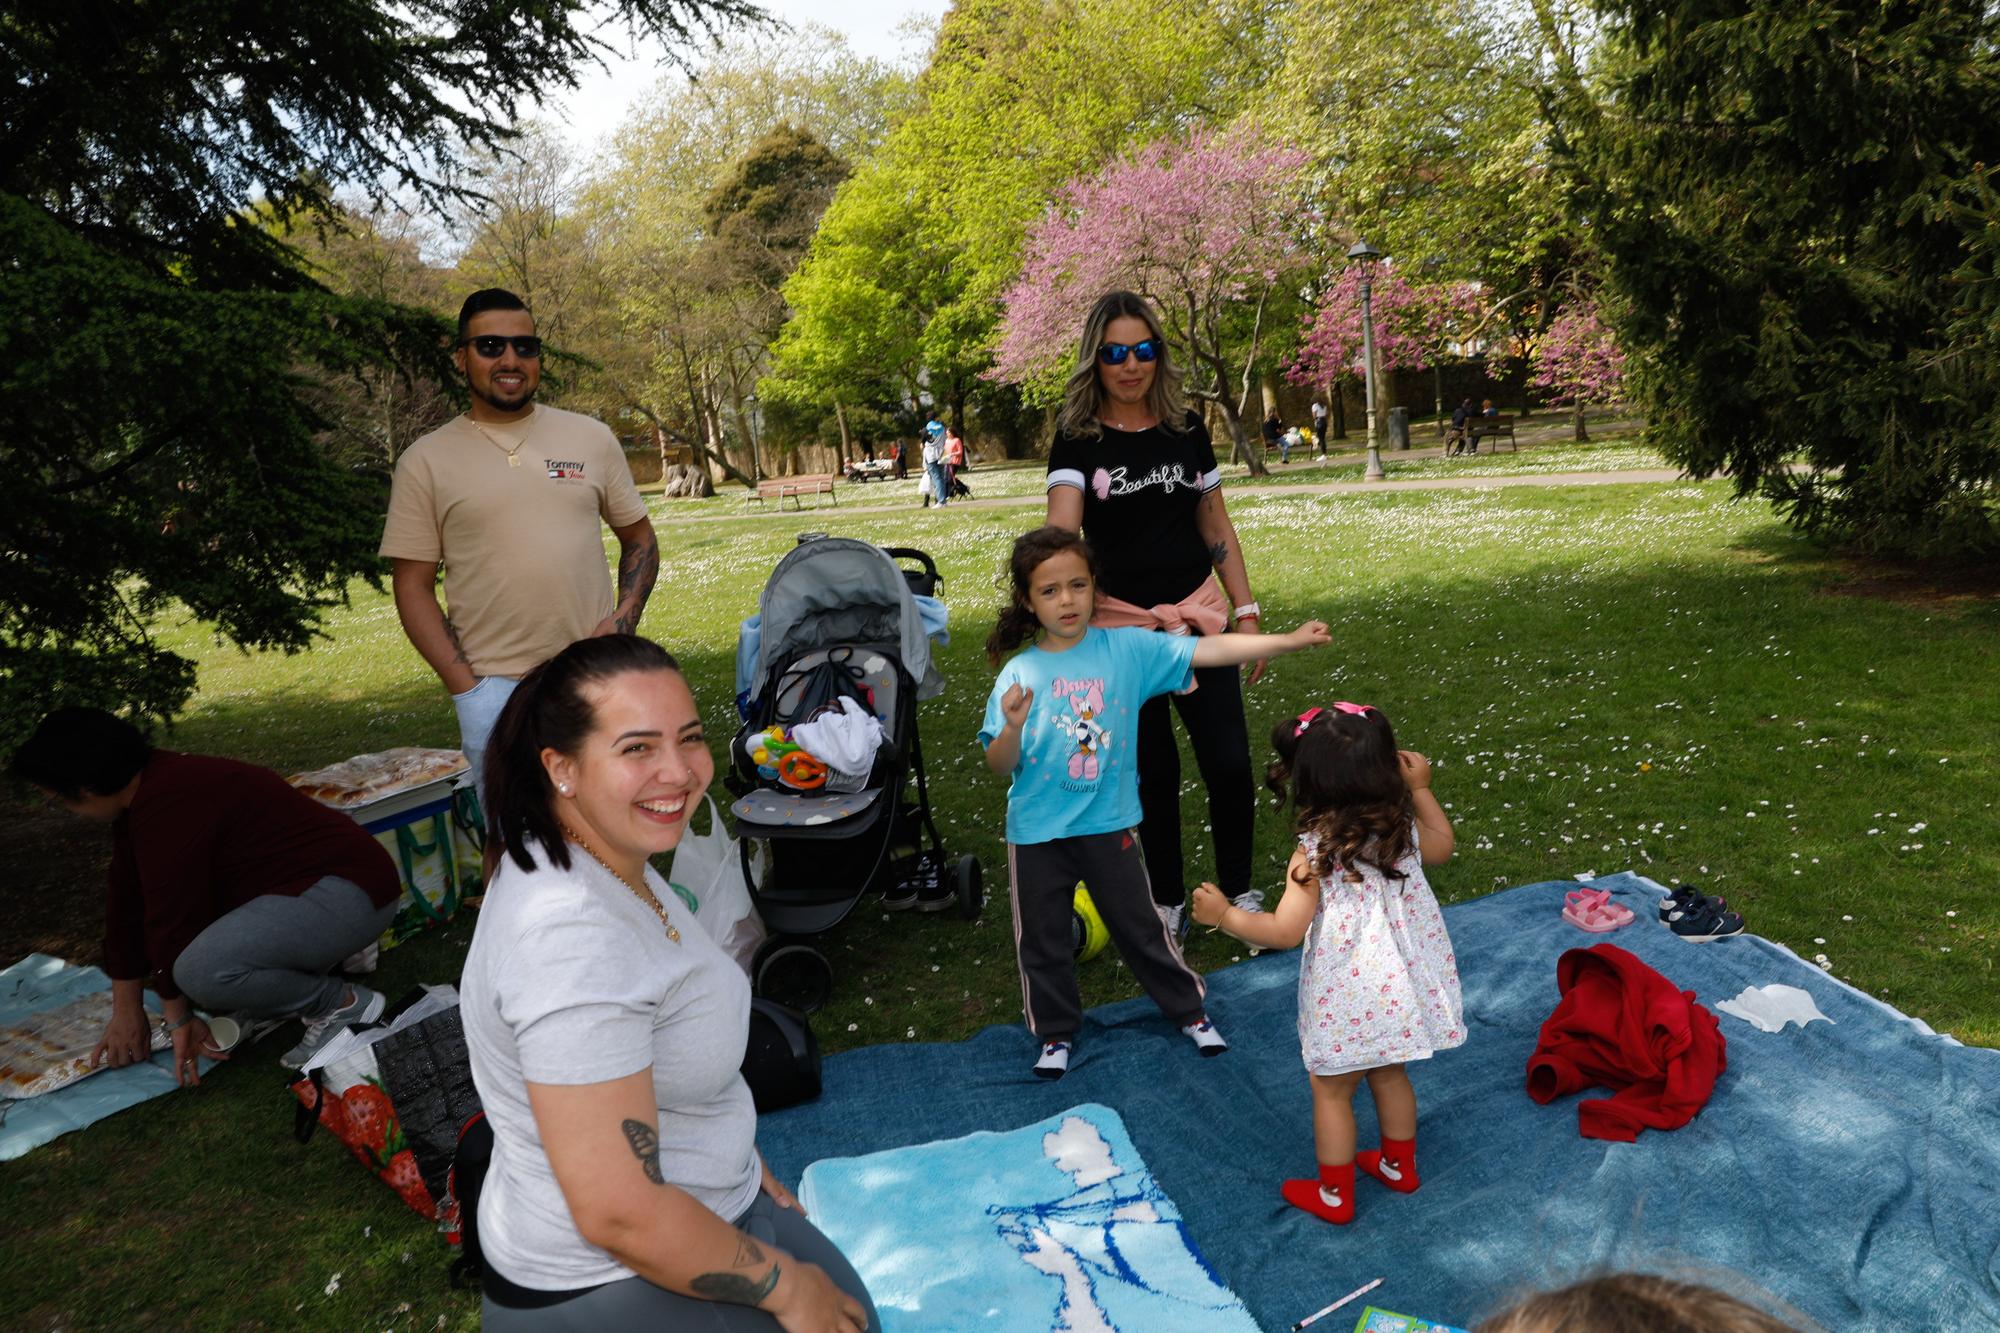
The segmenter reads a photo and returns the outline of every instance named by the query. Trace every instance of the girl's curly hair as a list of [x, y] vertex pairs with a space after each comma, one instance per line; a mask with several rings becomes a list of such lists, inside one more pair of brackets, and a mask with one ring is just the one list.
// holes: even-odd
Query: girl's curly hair
[[1413, 850], [1414, 803], [1403, 774], [1393, 730], [1379, 708], [1356, 713], [1336, 708], [1316, 708], [1299, 718], [1286, 718], [1273, 727], [1272, 744], [1277, 756], [1266, 773], [1267, 786], [1293, 803], [1296, 832], [1317, 837], [1311, 872], [1318, 880], [1355, 864], [1372, 866], [1394, 879], [1405, 877], [1396, 867]]
[[1072, 550], [1082, 556], [1094, 583], [1100, 574], [1093, 549], [1078, 532], [1049, 524], [1021, 535], [1014, 544], [1003, 576], [1009, 595], [986, 642], [985, 651], [991, 665], [998, 666], [1009, 652], [1034, 639], [1041, 627], [1030, 605], [1029, 592], [1035, 570], [1049, 558]]

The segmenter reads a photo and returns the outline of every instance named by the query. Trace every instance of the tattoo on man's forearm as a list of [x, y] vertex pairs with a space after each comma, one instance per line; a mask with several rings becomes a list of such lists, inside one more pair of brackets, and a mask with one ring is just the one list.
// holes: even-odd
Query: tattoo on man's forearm
[[624, 547], [620, 557], [617, 601], [622, 610], [615, 618], [621, 633], [633, 633], [657, 579], [660, 563], [660, 555], [656, 540], [647, 540], [641, 544]]
[[443, 621], [446, 632], [455, 650], [455, 655], [453, 660], [455, 664], [469, 664], [469, 660], [463, 648], [459, 633], [456, 627], [447, 615]]
[[760, 1264], [766, 1261], [766, 1256], [756, 1242], [745, 1233], [737, 1231], [738, 1249], [731, 1266], [737, 1268]]
[[1229, 552], [1229, 547], [1227, 541], [1218, 541], [1210, 546], [1209, 551], [1213, 564], [1219, 567], [1226, 562]]
[[621, 1126], [636, 1157], [640, 1159], [647, 1178], [654, 1184], [665, 1184], [659, 1158], [659, 1139], [656, 1127], [634, 1119], [625, 1119]]
[[781, 1269], [779, 1263], [773, 1262], [767, 1274], [760, 1279], [731, 1272], [705, 1273], [691, 1280], [690, 1288], [697, 1295], [710, 1300], [756, 1306], [774, 1290], [778, 1282]]

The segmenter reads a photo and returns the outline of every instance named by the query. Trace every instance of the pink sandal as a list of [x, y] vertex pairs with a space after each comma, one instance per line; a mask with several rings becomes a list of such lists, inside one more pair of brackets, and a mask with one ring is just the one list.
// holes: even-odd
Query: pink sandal
[[1629, 909], [1610, 901], [1610, 891], [1598, 889], [1579, 889], [1566, 894], [1566, 906], [1562, 913], [1564, 919], [1579, 928], [1592, 933], [1605, 933], [1619, 929], [1633, 921], [1634, 915]]

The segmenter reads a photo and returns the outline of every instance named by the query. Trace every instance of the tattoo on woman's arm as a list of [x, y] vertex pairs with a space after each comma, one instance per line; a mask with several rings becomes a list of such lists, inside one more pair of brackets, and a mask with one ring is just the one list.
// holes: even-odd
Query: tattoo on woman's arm
[[[694, 1293], [706, 1299], [755, 1306], [773, 1291], [779, 1279], [780, 1265], [771, 1260], [771, 1267], [761, 1279], [734, 1272], [713, 1272], [700, 1275], [691, 1281], [690, 1286]], [[737, 1268], [760, 1265], [768, 1261], [766, 1254], [754, 1240], [739, 1230], [737, 1251], [732, 1266]]]
[[1229, 548], [1227, 541], [1218, 541], [1210, 546], [1209, 551], [1213, 564], [1219, 568], [1228, 560]]
[[659, 1139], [656, 1127], [630, 1118], [622, 1122], [622, 1129], [635, 1155], [641, 1162], [647, 1178], [654, 1184], [665, 1184], [659, 1157]]

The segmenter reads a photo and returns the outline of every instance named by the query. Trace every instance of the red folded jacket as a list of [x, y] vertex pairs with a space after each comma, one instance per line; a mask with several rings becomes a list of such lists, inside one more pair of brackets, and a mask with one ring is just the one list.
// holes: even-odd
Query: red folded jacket
[[1713, 1015], [1662, 975], [1626, 951], [1608, 943], [1565, 952], [1557, 962], [1557, 981], [1562, 998], [1541, 1029], [1538, 1044], [1527, 1065], [1527, 1091], [1538, 1104], [1597, 1085], [1614, 1089], [1614, 1096], [1582, 1102], [1578, 1109], [1582, 1136], [1631, 1143], [1643, 1128], [1670, 1130], [1686, 1124], [1703, 1107], [1726, 1064], [1726, 1044]]

